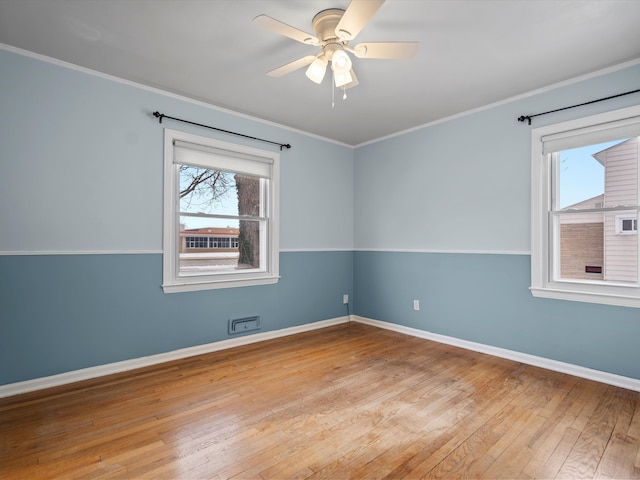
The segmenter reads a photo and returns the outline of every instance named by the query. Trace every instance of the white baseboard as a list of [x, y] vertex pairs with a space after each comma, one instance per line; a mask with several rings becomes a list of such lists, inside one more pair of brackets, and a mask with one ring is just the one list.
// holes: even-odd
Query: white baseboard
[[417, 337], [531, 365], [640, 392], [640, 380], [523, 353], [459, 339], [409, 327], [353, 315], [351, 315], [273, 331], [244, 336], [149, 356], [82, 369], [55, 375], [0, 386], [0, 398], [67, 384], [189, 357], [213, 352], [318, 329], [353, 321]]
[[350, 316], [344, 316], [303, 325], [272, 331], [239, 337], [158, 354], [97, 366], [30, 380], [3, 385], [0, 385], [0, 398], [6, 397], [94, 378], [171, 361], [259, 342], [349, 322]]
[[519, 352], [441, 335], [418, 329], [352, 315], [350, 320], [357, 322], [425, 339], [503, 358], [518, 362], [572, 375], [583, 378], [635, 391], [640, 391], [640, 380], [562, 362]]

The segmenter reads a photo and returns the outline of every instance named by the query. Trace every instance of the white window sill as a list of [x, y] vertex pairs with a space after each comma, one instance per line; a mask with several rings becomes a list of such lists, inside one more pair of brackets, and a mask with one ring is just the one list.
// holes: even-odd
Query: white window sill
[[240, 287], [255, 286], [273, 284], [277, 283], [281, 277], [275, 276], [273, 277], [265, 277], [230, 280], [176, 283], [162, 285], [164, 293], [175, 293], [195, 291], [218, 289]]
[[534, 297], [547, 298], [582, 302], [603, 304], [617, 306], [640, 308], [640, 298], [633, 296], [629, 296], [609, 294], [586, 292], [545, 287], [546, 288], [534, 287], [530, 287], [530, 291]]

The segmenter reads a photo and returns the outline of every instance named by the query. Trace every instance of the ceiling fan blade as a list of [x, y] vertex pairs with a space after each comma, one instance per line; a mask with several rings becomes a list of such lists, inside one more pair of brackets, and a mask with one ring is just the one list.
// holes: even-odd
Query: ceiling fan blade
[[313, 55], [308, 55], [292, 62], [286, 64], [268, 72], [267, 71], [267, 75], [273, 77], [280, 77], [311, 64], [317, 57]]
[[281, 35], [285, 36], [302, 43], [312, 45], [319, 45], [320, 43], [319, 39], [314, 36], [280, 21], [266, 15], [259, 15], [253, 19], [253, 23], [261, 27]]
[[343, 41], [349, 41], [356, 37], [370, 19], [378, 10], [385, 0], [352, 0], [335, 29], [335, 32], [338, 38]]
[[368, 59], [400, 59], [413, 57], [417, 51], [419, 44], [418, 42], [369, 42], [365, 43], [361, 43], [350, 49], [356, 57]]

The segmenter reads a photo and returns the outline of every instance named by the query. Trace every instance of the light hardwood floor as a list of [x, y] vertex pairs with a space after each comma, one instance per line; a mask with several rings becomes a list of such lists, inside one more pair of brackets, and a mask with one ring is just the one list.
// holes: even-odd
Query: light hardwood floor
[[486, 478], [640, 478], [640, 393], [634, 392], [360, 324], [351, 323], [101, 378], [0, 400], [0, 479], [76, 478], [263, 479]]

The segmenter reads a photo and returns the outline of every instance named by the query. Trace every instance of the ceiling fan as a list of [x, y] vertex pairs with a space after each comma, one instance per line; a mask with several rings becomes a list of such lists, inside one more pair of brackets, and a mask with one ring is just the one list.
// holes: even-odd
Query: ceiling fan
[[350, 47], [349, 42], [354, 39], [386, 0], [351, 0], [346, 10], [334, 8], [321, 11], [315, 15], [312, 21], [315, 36], [307, 33], [264, 14], [254, 18], [253, 23], [274, 32], [305, 44], [320, 47], [320, 52], [315, 55], [308, 55], [267, 72], [268, 76], [279, 77], [307, 66], [306, 76], [314, 82], [320, 84], [324, 77], [330, 62], [336, 87], [349, 88], [356, 86], [358, 81], [352, 67], [352, 62], [348, 52], [361, 59], [396, 59], [413, 57], [418, 48], [418, 42], [366, 42]]

